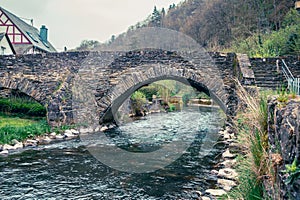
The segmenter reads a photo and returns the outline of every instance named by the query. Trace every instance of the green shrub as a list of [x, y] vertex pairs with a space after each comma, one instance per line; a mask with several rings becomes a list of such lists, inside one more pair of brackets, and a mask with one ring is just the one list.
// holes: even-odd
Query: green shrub
[[230, 50], [239, 53], [245, 53], [249, 55], [247, 56], [254, 57], [275, 57], [283, 55], [288, 55], [293, 54], [298, 55], [300, 52], [300, 24], [293, 24], [280, 29], [279, 31], [273, 31], [269, 33], [263, 34], [259, 34], [257, 33], [250, 37], [245, 39], [234, 42]]
[[143, 109], [144, 111], [143, 107], [146, 102], [146, 98], [145, 94], [141, 92], [138, 90], [139, 91], [135, 91], [131, 96], [131, 102], [132, 100], [131, 104], [133, 113], [137, 116], [142, 116], [143, 114]]
[[153, 94], [154, 95], [156, 95], [157, 97], [158, 93], [158, 89], [152, 85], [152, 86], [143, 87], [138, 90], [138, 91], [142, 92], [145, 96], [146, 99], [150, 101], [152, 101]]
[[176, 106], [174, 104], [170, 103], [168, 105], [169, 107], [168, 111], [171, 112], [175, 111], [176, 110]]

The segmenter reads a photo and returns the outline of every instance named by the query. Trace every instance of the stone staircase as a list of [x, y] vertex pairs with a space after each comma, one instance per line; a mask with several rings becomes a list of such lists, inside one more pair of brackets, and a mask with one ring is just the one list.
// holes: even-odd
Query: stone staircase
[[[279, 59], [273, 58], [265, 59], [261, 59], [255, 58], [257, 59], [251, 59], [251, 66], [253, 70], [255, 78], [255, 83], [258, 87], [265, 88], [273, 89], [274, 90], [279, 89], [283, 87], [287, 87], [287, 81], [282, 71], [282, 67], [280, 67], [284, 64], [280, 61], [277, 66], [277, 63], [275, 62]], [[287, 64], [290, 70], [295, 77], [300, 77], [300, 70], [299, 61], [296, 60], [292, 62], [287, 62]]]
[[290, 65], [292, 66], [288, 66], [290, 70], [294, 76], [296, 78], [300, 78], [300, 65], [296, 66], [297, 65]]
[[265, 66], [252, 64], [252, 68], [254, 72], [255, 79], [255, 83], [258, 87], [274, 89], [277, 89], [287, 85], [287, 82], [281, 70], [280, 69], [278, 70], [276, 65], [276, 61], [275, 63], [270, 63], [263, 65]]

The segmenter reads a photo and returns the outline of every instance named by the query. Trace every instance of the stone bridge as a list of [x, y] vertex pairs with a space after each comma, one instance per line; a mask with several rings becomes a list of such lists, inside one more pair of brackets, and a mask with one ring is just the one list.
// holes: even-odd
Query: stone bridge
[[103, 123], [113, 121], [113, 116], [119, 107], [134, 91], [143, 86], [159, 80], [170, 79], [179, 81], [190, 85], [200, 91], [207, 93], [222, 109], [229, 117], [234, 115], [238, 103], [232, 79], [234, 77], [236, 65], [236, 55], [231, 53], [227, 54], [213, 53], [198, 53], [200, 52], [186, 53], [174, 52], [152, 49], [145, 49], [127, 52], [72, 52], [26, 55], [0, 56], [0, 88], [6, 88], [21, 91], [34, 99], [46, 107], [47, 111], [47, 119], [50, 125], [57, 126], [65, 124], [80, 123], [91, 120], [97, 123]]

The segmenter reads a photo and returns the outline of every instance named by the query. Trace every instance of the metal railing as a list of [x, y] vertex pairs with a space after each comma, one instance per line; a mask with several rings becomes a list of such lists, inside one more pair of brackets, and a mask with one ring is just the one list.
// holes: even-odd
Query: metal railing
[[[288, 82], [290, 79], [294, 80], [295, 78], [292, 73], [283, 59], [281, 59], [281, 60], [283, 64], [284, 65], [281, 65], [282, 70], [285, 77]], [[277, 63], [277, 68], [279, 68], [279, 62], [280, 60], [277, 60], [276, 65]]]
[[288, 86], [289, 90], [293, 92], [298, 95], [300, 95], [300, 78], [296, 78], [292, 79], [288, 79]]
[[279, 60], [278, 59], [276, 63], [277, 67], [277, 70], [279, 70], [279, 63], [280, 61], [284, 64], [280, 66], [282, 67], [281, 68], [283, 73], [288, 83], [288, 89], [298, 95], [300, 95], [300, 78], [295, 78], [287, 65], [283, 59]]

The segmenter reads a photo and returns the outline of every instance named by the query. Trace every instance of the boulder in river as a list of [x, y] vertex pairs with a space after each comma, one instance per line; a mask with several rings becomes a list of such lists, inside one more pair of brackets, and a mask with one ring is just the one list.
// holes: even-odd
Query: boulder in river
[[7, 155], [9, 153], [8, 150], [2, 150], [1, 152], [0, 150], [0, 155]]
[[107, 126], [104, 126], [100, 128], [100, 131], [103, 132], [109, 129], [108, 128]]

